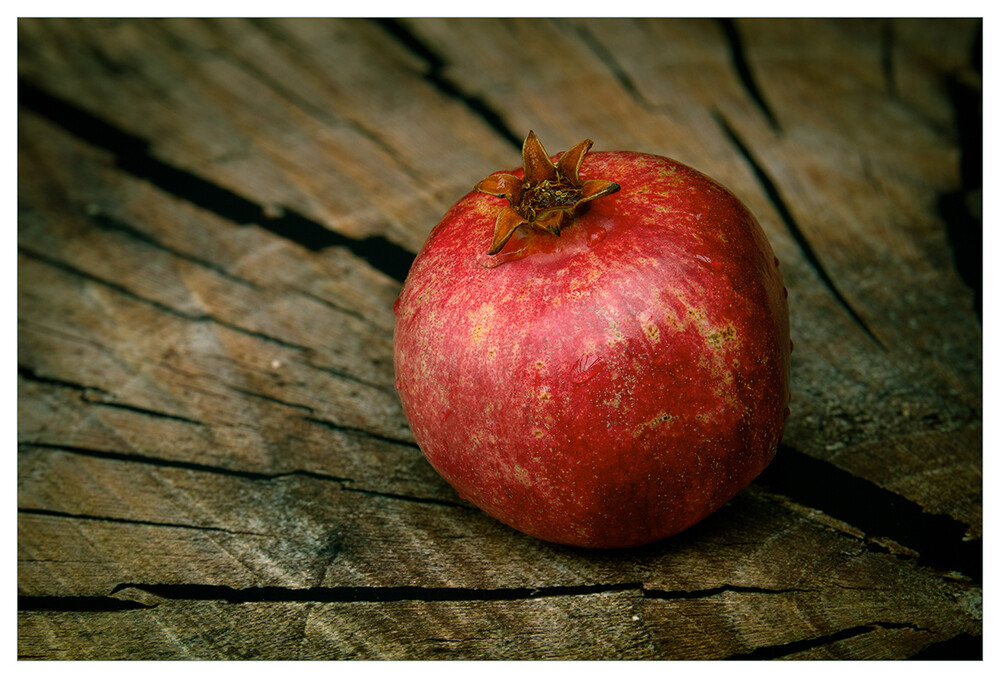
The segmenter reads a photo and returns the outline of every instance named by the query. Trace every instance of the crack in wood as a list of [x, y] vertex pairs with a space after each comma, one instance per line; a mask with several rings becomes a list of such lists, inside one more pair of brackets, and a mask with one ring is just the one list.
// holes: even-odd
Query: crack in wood
[[366, 380], [342, 370], [328, 366], [318, 365], [309, 361], [308, 366], [314, 369], [339, 378], [356, 383], [384, 392], [389, 393], [395, 396], [395, 390], [391, 386]]
[[315, 349], [258, 331], [245, 328], [205, 313], [192, 313], [180, 310], [162, 302], [141, 295], [124, 286], [78, 268], [68, 263], [20, 246], [18, 246], [18, 253], [69, 274], [106, 287], [128, 298], [153, 308], [168, 315], [192, 322], [201, 323], [212, 323], [241, 334], [259, 339], [263, 341], [312, 355]]
[[928, 513], [918, 504], [870, 481], [854, 475], [829, 462], [815, 458], [782, 443], [773, 461], [754, 482], [759, 486], [817, 510], [857, 528], [867, 534], [885, 537], [917, 551], [917, 563], [943, 570], [962, 573], [978, 584], [982, 582], [983, 568], [982, 539], [964, 540], [968, 526], [946, 515]]
[[[355, 479], [302, 469], [270, 473], [248, 471], [179, 460], [173, 460], [156, 457], [51, 443], [21, 441], [18, 446], [52, 450], [89, 457], [129, 463], [136, 463], [244, 478], [249, 480], [269, 482], [291, 477], [298, 477], [327, 482], [337, 483], [342, 491], [416, 503], [478, 511], [476, 507], [453, 501], [388, 492], [351, 486]], [[175, 527], [190, 527], [194, 529], [223, 529], [221, 528], [205, 528], [197, 526], [173, 525]], [[271, 536], [261, 533], [245, 532], [261, 536]], [[116, 520], [119, 522], [138, 522], [136, 521]], [[44, 511], [41, 509], [32, 509], [27, 511]], [[75, 516], [83, 518], [88, 516]]]
[[[88, 396], [91, 391], [109, 397], [114, 397], [112, 393], [99, 388], [53, 378], [40, 376], [34, 370], [18, 364], [18, 376], [36, 382], [81, 392], [81, 398], [84, 402], [101, 407], [108, 407], [198, 426], [209, 426], [204, 422], [178, 415], [129, 404], [97, 399]], [[342, 432], [361, 435], [378, 440], [408, 447], [416, 447], [416, 444], [409, 441], [379, 434], [361, 428], [339, 425], [327, 420], [310, 417], [306, 421]], [[290, 408], [302, 410], [313, 414], [317, 411], [308, 405], [289, 401], [226, 384], [226, 387], [235, 393]], [[191, 377], [191, 373], [176, 370]]]
[[254, 290], [262, 290], [261, 286], [251, 281], [242, 278], [231, 273], [223, 267], [218, 265], [213, 262], [175, 248], [168, 245], [146, 232], [129, 224], [122, 220], [102, 212], [100, 206], [95, 203], [87, 207], [86, 214], [98, 227], [105, 231], [121, 233], [132, 239], [167, 253], [172, 256], [214, 273], [232, 282]]
[[[100, 205], [93, 204], [87, 206], [86, 213], [97, 226], [103, 230], [121, 233], [135, 240], [149, 245], [170, 255], [215, 273], [228, 280], [259, 292], [265, 289], [261, 285], [233, 274], [223, 267], [211, 261], [177, 249], [164, 243], [150, 234], [102, 211]], [[320, 304], [338, 313], [352, 317], [371, 326], [375, 326], [370, 318], [356, 311], [339, 305], [309, 291], [294, 287], [288, 287], [287, 290]]]
[[[30, 368], [19, 365], [18, 372], [23, 378], [80, 392], [83, 401], [93, 405], [120, 409], [150, 416], [206, 427], [208, 424], [179, 415], [162, 412], [129, 404], [91, 398], [86, 395], [89, 390], [113, 397], [111, 393], [95, 387], [40, 376]], [[314, 416], [301, 417], [306, 422], [342, 433], [355, 435], [396, 445], [419, 449], [418, 445], [412, 441], [382, 434], [362, 428], [340, 424]], [[316, 413], [315, 408], [305, 404], [288, 401], [272, 396], [233, 386], [225, 383], [227, 389], [244, 396], [259, 399], [286, 407], [305, 411], [312, 415]], [[336, 371], [317, 368], [323, 371], [331, 372], [346, 378], [346, 375]], [[173, 370], [187, 376], [194, 376], [182, 370]]]
[[[162, 368], [190, 379], [211, 379], [234, 393], [295, 409], [304, 410], [311, 414], [317, 411], [312, 406], [287, 400], [248, 389], [241, 388], [221, 379], [214, 373], [196, 372], [188, 371], [166, 362], [160, 362], [156, 364]], [[323, 372], [382, 391], [387, 391], [376, 384], [362, 380], [347, 373], [306, 362], [307, 367]], [[220, 396], [217, 392], [188, 385], [187, 388], [213, 396]], [[246, 364], [238, 363], [227, 356], [214, 356], [220, 359], [229, 361], [239, 365], [241, 369], [247, 369]]]
[[789, 588], [775, 589], [748, 586], [730, 585], [724, 585], [706, 589], [684, 590], [669, 590], [643, 589], [643, 597], [665, 600], [690, 599], [710, 597], [724, 593], [744, 593], [781, 594], [806, 592], [810, 589]]
[[34, 382], [68, 389], [80, 392], [84, 395], [89, 392], [93, 392], [107, 395], [111, 395], [110, 392], [100, 388], [86, 385], [61, 379], [40, 375], [34, 369], [18, 363], [18, 376], [26, 380]]
[[158, 301], [143, 296], [118, 283], [100, 277], [60, 260], [18, 245], [18, 253], [57, 269], [63, 272], [112, 289], [126, 297], [149, 306], [169, 315], [191, 321], [199, 322], [210, 319], [207, 315], [188, 313]]
[[480, 511], [477, 507], [452, 501], [394, 493], [344, 486], [344, 491], [359, 493], [368, 495], [396, 500], [401, 500], [416, 503], [428, 504], [475, 511]]
[[189, 424], [199, 426], [208, 426], [206, 423], [180, 415], [162, 412], [146, 408], [125, 403], [114, 402], [103, 400], [98, 400], [88, 397], [84, 394], [83, 399], [87, 402], [98, 406], [122, 410], [153, 417], [165, 419]]
[[381, 434], [357, 427], [343, 425], [323, 419], [309, 416], [302, 418], [303, 420], [337, 432], [359, 435], [368, 438], [397, 445], [420, 449], [416, 442], [411, 441]]
[[371, 318], [359, 312], [339, 305], [309, 291], [293, 287], [289, 287], [291, 291], [324, 306], [342, 314], [352, 317], [370, 326], [377, 326], [373, 322]]
[[882, 19], [879, 45], [880, 51], [880, 62], [882, 77], [886, 93], [891, 99], [897, 99], [899, 94], [895, 73], [894, 53], [895, 33], [891, 17]]
[[19, 364], [18, 369], [18, 376], [30, 381], [72, 390], [80, 392], [80, 398], [85, 402], [97, 406], [124, 410], [148, 416], [181, 422], [199, 426], [207, 426], [203, 422], [180, 415], [164, 412], [130, 404], [107, 400], [102, 398], [114, 398], [114, 394], [98, 387], [90, 386], [64, 380], [41, 376], [35, 370]]
[[[122, 357], [102, 343], [68, 331], [63, 328], [24, 318], [19, 316], [17, 320], [19, 333], [22, 327], [33, 333], [57, 336], [77, 344], [94, 349], [111, 358], [119, 364], [127, 364]], [[79, 329], [74, 325], [71, 329]]]
[[151, 154], [148, 140], [117, 128], [110, 122], [19, 77], [18, 84], [18, 103], [86, 142], [114, 154], [118, 168], [134, 176], [148, 181], [161, 190], [226, 219], [240, 226], [255, 225], [311, 251], [321, 251], [329, 247], [340, 247], [348, 250], [378, 270], [399, 282], [405, 279], [415, 254], [382, 236], [371, 236], [361, 239], [350, 238], [288, 208], [268, 208], [194, 173], [163, 162]]
[[34, 596], [18, 595], [17, 610], [21, 612], [114, 612], [149, 608], [145, 604], [129, 600], [123, 600], [107, 596], [52, 596], [40, 595]]
[[780, 125], [759, 87], [747, 60], [745, 47], [734, 20], [726, 18], [719, 18], [718, 22], [721, 27], [729, 47], [731, 62], [740, 82], [747, 93], [767, 120], [771, 128], [777, 132], [781, 131]]
[[799, 589], [777, 590], [738, 586], [722, 586], [712, 589], [689, 591], [667, 591], [648, 589], [641, 582], [623, 582], [596, 584], [488, 588], [468, 587], [381, 586], [350, 586], [293, 588], [280, 586], [269, 586], [238, 588], [215, 584], [156, 584], [127, 582], [116, 585], [108, 596], [48, 596], [19, 598], [19, 610], [47, 610], [68, 609], [101, 611], [151, 606], [138, 604], [118, 608], [111, 601], [134, 603], [114, 597], [123, 591], [137, 590], [165, 600], [178, 601], [222, 601], [233, 604], [254, 603], [380, 603], [403, 602], [502, 602], [525, 601], [545, 598], [586, 596], [631, 591], [642, 597], [654, 599], [690, 599], [706, 597], [729, 591], [734, 592], [771, 594], [793, 592]]
[[405, 26], [400, 20], [392, 18], [370, 19], [412, 54], [425, 63], [426, 71], [422, 77], [442, 94], [462, 104], [481, 119], [504, 139], [517, 148], [521, 148], [523, 140], [513, 132], [500, 113], [480, 97], [466, 92], [443, 74], [448, 65], [447, 61]]
[[516, 587], [492, 589], [469, 587], [373, 586], [356, 586], [293, 588], [276, 586], [251, 587], [239, 589], [224, 585], [192, 584], [158, 584], [124, 583], [115, 586], [110, 595], [114, 595], [125, 589], [138, 589], [168, 600], [220, 600], [231, 603], [268, 602], [297, 602], [340, 603], [369, 602], [374, 603], [397, 602], [463, 602], [514, 601], [553, 597], [589, 595], [640, 589], [642, 584], [627, 582], [623, 583], [537, 587]]
[[720, 112], [714, 110], [713, 115], [726, 136], [750, 166], [756, 178], [795, 242], [807, 263], [811, 266], [823, 285], [852, 320], [872, 342], [884, 351], [888, 350], [856, 310], [851, 305], [837, 287], [795, 219], [774, 182], [747, 146]]
[[[351, 117], [335, 117], [328, 108], [315, 104], [267, 73], [252, 62], [227, 50], [221, 50], [220, 56], [246, 73], [289, 103], [308, 115], [328, 126], [346, 128], [367, 140], [389, 157], [413, 180], [422, 185], [425, 179], [420, 169], [411, 165], [381, 134], [364, 124], [364, 120], [357, 120]], [[337, 88], [331, 88], [329, 80], [315, 61], [306, 56], [306, 49], [276, 22], [259, 18], [247, 18], [248, 22], [271, 40], [271, 44], [283, 51], [286, 57], [310, 77], [315, 84], [327, 91], [332, 97], [341, 96]], [[169, 38], [173, 40], [174, 36], [169, 34]], [[162, 25], [156, 22], [157, 28]]]
[[586, 25], [579, 24], [574, 27], [577, 33], [584, 43], [604, 65], [617, 82], [635, 103], [646, 110], [652, 110], [653, 107], [623, 67], [613, 55]]
[[315, 412], [314, 408], [304, 404], [288, 401], [272, 396], [233, 386], [229, 384], [225, 384], [228, 389], [234, 392], [249, 397], [280, 405], [288, 408], [304, 410], [311, 414]]
[[153, 521], [115, 517], [72, 513], [47, 509], [33, 508], [24, 508], [18, 507], [18, 513], [22, 514], [89, 521], [106, 522], [157, 527], [173, 528], [200, 531], [218, 532], [236, 535], [246, 535], [279, 538], [272, 535], [250, 531], [232, 530], [220, 527], [206, 526], [167, 522]]
[[160, 467], [181, 469], [191, 471], [217, 474], [257, 481], [272, 481], [288, 477], [303, 477], [330, 482], [343, 483], [354, 482], [349, 478], [336, 476], [319, 472], [299, 469], [290, 471], [268, 473], [244, 470], [180, 460], [176, 460], [131, 453], [103, 450], [70, 445], [30, 441], [19, 441], [19, 446], [53, 450], [85, 456], [129, 463], [137, 463]]
[[775, 659], [818, 647], [828, 645], [860, 635], [872, 632], [881, 629], [895, 630], [902, 629], [929, 633], [931, 630], [909, 623], [887, 622], [876, 621], [843, 629], [834, 633], [826, 634], [812, 638], [793, 641], [786, 643], [759, 647], [745, 653], [731, 655], [723, 658], [725, 660], [762, 660]]

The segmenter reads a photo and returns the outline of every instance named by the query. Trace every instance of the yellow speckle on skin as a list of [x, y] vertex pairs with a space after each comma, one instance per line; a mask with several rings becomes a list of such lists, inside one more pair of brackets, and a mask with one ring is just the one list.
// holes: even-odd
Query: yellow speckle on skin
[[597, 266], [588, 271], [582, 276], [571, 279], [567, 286], [570, 297], [578, 300], [591, 295], [593, 291], [594, 284], [603, 274], [603, 270]]
[[708, 316], [704, 309], [688, 307], [687, 314], [695, 328], [704, 338], [707, 345], [713, 349], [720, 350], [727, 344], [733, 342], [738, 342], [739, 338], [736, 328], [729, 324], [719, 328], [709, 321]]
[[637, 318], [644, 333], [649, 341], [654, 345], [660, 342], [660, 332], [659, 328], [653, 320], [652, 315], [649, 311], [644, 311], [638, 314]]
[[625, 340], [625, 337], [617, 323], [614, 319], [609, 319], [609, 337], [607, 340], [607, 345], [612, 346]]
[[699, 309], [688, 307], [688, 315], [697, 320], [703, 321], [707, 319], [707, 314], [703, 309]]
[[656, 427], [662, 424], [666, 424], [668, 425], [678, 418], [676, 416], [666, 412], [661, 412], [660, 414], [648, 421], [643, 423], [633, 431], [633, 436], [637, 437], [645, 431]]
[[604, 405], [614, 408], [618, 408], [621, 404], [622, 394], [620, 393], [616, 393], [615, 397], [611, 399], [607, 399], [603, 401]]
[[525, 486], [529, 486], [533, 484], [531, 477], [525, 468], [520, 465], [515, 465], [513, 469], [513, 475], [516, 480]]
[[467, 316], [472, 327], [471, 333], [472, 339], [475, 343], [480, 343], [492, 327], [496, 311], [492, 303], [486, 303], [478, 309], [469, 312]]
[[709, 332], [706, 336], [706, 340], [709, 345], [717, 349], [721, 348], [723, 344], [727, 343], [736, 339], [737, 335], [735, 328], [730, 325], [721, 330]]

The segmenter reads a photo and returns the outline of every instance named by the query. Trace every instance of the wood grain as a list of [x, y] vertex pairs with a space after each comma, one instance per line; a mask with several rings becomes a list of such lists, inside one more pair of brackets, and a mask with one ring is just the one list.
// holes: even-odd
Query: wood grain
[[[24, 659], [825, 659], [978, 658], [982, 656], [982, 335], [980, 323], [981, 180], [981, 20], [89, 20], [18, 21], [18, 655]], [[593, 552], [544, 543], [501, 526], [464, 501], [423, 461], [392, 386], [392, 306], [413, 256], [442, 212], [485, 174], [520, 163], [519, 141], [532, 128], [552, 152], [591, 137], [599, 148], [628, 148], [672, 156], [719, 179], [751, 207], [772, 242], [790, 293], [794, 342], [792, 415], [778, 457], [762, 476], [715, 515], [681, 535], [637, 550]]]

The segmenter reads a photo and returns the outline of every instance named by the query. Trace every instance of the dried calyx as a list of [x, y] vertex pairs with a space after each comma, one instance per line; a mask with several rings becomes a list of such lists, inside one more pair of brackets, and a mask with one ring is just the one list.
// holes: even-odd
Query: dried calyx
[[581, 180], [579, 174], [582, 163], [593, 142], [588, 139], [567, 150], [554, 165], [533, 131], [529, 133], [522, 147], [524, 179], [505, 173], [491, 175], [476, 185], [476, 190], [509, 200], [510, 205], [502, 210], [496, 220], [494, 235], [488, 255], [498, 254], [516, 229], [523, 225], [558, 236], [567, 219], [571, 219], [581, 205], [618, 191], [620, 187], [617, 183], [599, 179]]

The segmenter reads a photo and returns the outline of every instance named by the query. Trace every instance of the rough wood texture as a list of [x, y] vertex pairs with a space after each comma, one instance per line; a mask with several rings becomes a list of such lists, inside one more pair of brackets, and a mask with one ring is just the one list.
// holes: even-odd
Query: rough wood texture
[[[23, 658], [393, 658], [569, 659], [981, 657], [982, 650], [981, 109], [980, 20], [749, 21], [505, 20], [20, 20], [19, 25], [18, 426], [18, 654]], [[793, 412], [780, 453], [764, 475], [717, 514], [676, 538], [636, 550], [592, 552], [546, 544], [506, 529], [461, 500], [427, 465], [410, 434], [392, 386], [392, 306], [413, 255], [445, 209], [488, 172], [519, 165], [519, 143], [529, 128], [555, 149], [590, 136], [598, 149], [627, 148], [672, 156], [721, 180], [755, 211], [781, 260], [793, 312]]]

